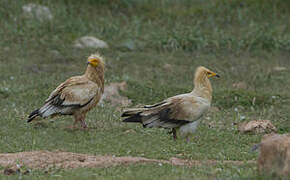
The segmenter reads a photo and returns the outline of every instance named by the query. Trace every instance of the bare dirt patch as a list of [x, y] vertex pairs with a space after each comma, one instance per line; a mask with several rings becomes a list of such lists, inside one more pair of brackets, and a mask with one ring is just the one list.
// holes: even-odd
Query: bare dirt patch
[[52, 152], [48, 151], [33, 151], [31, 152], [24, 152], [14, 153], [0, 154], [0, 166], [11, 169], [15, 171], [23, 166], [33, 169], [59, 168], [64, 168], [68, 169], [72, 168], [89, 167], [87, 168], [100, 167], [107, 167], [125, 164], [144, 163], [157, 163], [177, 165], [195, 166], [202, 165], [215, 165], [218, 163], [224, 163], [237, 165], [241, 165], [245, 163], [255, 163], [255, 161], [229, 161], [205, 160], [201, 161], [197, 160], [185, 160], [177, 158], [172, 158], [169, 160], [163, 160], [151, 159], [140, 157], [125, 157], [103, 156], [97, 156], [67, 152], [56, 151]]

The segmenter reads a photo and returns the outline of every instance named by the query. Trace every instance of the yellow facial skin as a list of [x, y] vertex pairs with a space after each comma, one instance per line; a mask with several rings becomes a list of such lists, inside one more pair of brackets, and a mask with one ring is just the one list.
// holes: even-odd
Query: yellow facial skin
[[93, 58], [95, 59], [88, 59], [88, 64], [90, 64], [95, 67], [98, 65], [99, 61], [100, 60]]
[[207, 76], [208, 78], [213, 77], [215, 76], [219, 78], [220, 76], [217, 74], [213, 72], [209, 71], [208, 73], [207, 71]]

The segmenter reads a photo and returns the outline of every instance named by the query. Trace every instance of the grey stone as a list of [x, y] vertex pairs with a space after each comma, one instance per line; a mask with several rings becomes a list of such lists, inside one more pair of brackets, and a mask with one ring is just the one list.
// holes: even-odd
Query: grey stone
[[108, 47], [107, 43], [101, 40], [91, 36], [84, 36], [78, 39], [74, 42], [74, 47], [77, 48], [93, 48], [97, 49], [102, 48], [108, 48]]
[[53, 16], [48, 7], [36, 4], [30, 3], [31, 4], [27, 4], [22, 7], [24, 17], [29, 18], [35, 18], [41, 21], [48, 20], [52, 20], [53, 18]]

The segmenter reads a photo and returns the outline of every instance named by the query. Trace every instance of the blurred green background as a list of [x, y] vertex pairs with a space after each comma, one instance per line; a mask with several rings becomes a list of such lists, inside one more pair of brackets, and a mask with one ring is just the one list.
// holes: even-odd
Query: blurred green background
[[[73, 179], [83, 178], [90, 179], [154, 179], [258, 179], [256, 164], [247, 163], [247, 160], [256, 160], [258, 155], [249, 151], [254, 144], [260, 142], [261, 135], [238, 133], [236, 124], [247, 121], [262, 119], [271, 120], [280, 133], [290, 133], [290, 97], [289, 93], [290, 87], [290, 0], [160, 0], [35, 0], [0, 0], [0, 153], [4, 153], [39, 150], [58, 150], [99, 155], [136, 156], [159, 159], [168, 159], [172, 157], [199, 160], [211, 159], [221, 161], [216, 165], [210, 166], [188, 167], [152, 164], [133, 165], [91, 169], [85, 168], [70, 170], [65, 169], [33, 170], [27, 175], [6, 176], [0, 173], [1, 178], [54, 179], [62, 178]], [[87, 131], [69, 130], [65, 128], [73, 122], [71, 117], [60, 117], [31, 124], [26, 124], [26, 118], [30, 112], [41, 105], [55, 87], [70, 76], [82, 74], [86, 67], [86, 58], [98, 50], [106, 59], [106, 83], [126, 81], [129, 88], [121, 94], [132, 100], [133, 105], [154, 103], [170, 96], [191, 91], [193, 87], [193, 75], [197, 66], [202, 65], [220, 74], [222, 78], [211, 80], [214, 89], [212, 106], [216, 107], [203, 120], [194, 138], [188, 143], [182, 140], [173, 141], [165, 129], [144, 129], [138, 125], [121, 123], [120, 108], [112, 106], [108, 103], [98, 107], [89, 113], [86, 120], [92, 129]], [[74, 48], [74, 41], [83, 36], [93, 36], [106, 42], [110, 48], [103, 49], [85, 48]], [[36, 17], [26, 17], [22, 7], [30, 3], [46, 6], [52, 14], [52, 19], [40, 19]], [[244, 165], [227, 165], [221, 160], [234, 160], [245, 161]]]

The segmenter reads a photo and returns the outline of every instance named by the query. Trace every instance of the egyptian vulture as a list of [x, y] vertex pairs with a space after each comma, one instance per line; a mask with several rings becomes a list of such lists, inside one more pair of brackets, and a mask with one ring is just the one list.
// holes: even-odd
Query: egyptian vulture
[[185, 137], [188, 141], [189, 135], [194, 133], [197, 127], [200, 122], [201, 118], [209, 109], [211, 104], [212, 96], [212, 87], [209, 78], [214, 76], [219, 77], [216, 73], [204, 67], [201, 66], [196, 69], [194, 80], [195, 87], [190, 93], [182, 94], [168, 98], [161, 102], [151, 105], [146, 105], [140, 108], [133, 108], [125, 109], [121, 116], [126, 118], [122, 122], [141, 123], [144, 128], [154, 128], [152, 127], [161, 128], [172, 129], [173, 138], [176, 139], [178, 133], [181, 137]]
[[98, 54], [93, 54], [88, 57], [86, 70], [84, 74], [80, 76], [75, 76], [68, 79], [64, 82], [59, 85], [56, 89], [52, 91], [48, 98], [46, 100], [43, 106], [33, 111], [29, 116], [27, 122], [31, 122], [33, 120], [38, 116], [43, 118], [52, 117], [58, 115], [73, 115], [75, 120], [73, 126], [76, 127], [76, 124], [79, 122], [82, 128], [87, 128], [87, 125], [85, 121], [86, 113], [96, 106], [100, 99], [104, 91], [104, 62], [103, 57]]

